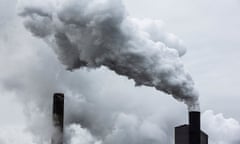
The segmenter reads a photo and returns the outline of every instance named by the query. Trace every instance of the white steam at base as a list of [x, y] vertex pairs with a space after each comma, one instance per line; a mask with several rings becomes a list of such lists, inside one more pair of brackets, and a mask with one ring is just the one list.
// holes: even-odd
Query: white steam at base
[[207, 110], [209, 111], [204, 112], [202, 117], [202, 121], [203, 129], [208, 132], [209, 138], [209, 143], [212, 144], [239, 144], [240, 142], [240, 136], [239, 138], [240, 130], [240, 125], [238, 121], [232, 118], [225, 118], [222, 113], [217, 114], [213, 114], [215, 113], [211, 110]]
[[181, 41], [175, 36], [162, 30], [162, 22], [155, 20], [139, 20], [128, 16], [122, 3], [121, 0], [73, 0], [51, 1], [47, 0], [44, 4], [45, 5], [30, 1], [26, 3], [22, 2], [23, 8], [20, 15], [25, 17], [25, 27], [31, 31], [34, 35], [43, 39], [52, 47], [58, 56], [59, 60], [71, 70], [83, 67], [94, 68], [105, 66], [114, 71], [118, 74], [126, 76], [135, 81], [136, 85], [142, 85], [154, 87], [171, 95], [178, 100], [183, 101], [187, 104], [190, 110], [199, 111], [198, 94], [194, 88], [194, 84], [189, 74], [184, 71], [183, 65], [180, 60], [180, 56], [184, 55], [186, 50]]

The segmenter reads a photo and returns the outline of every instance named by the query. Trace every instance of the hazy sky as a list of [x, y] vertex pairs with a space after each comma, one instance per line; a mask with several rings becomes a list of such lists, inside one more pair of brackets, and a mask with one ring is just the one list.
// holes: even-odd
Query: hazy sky
[[[240, 32], [239, 28], [240, 24], [240, 0], [201, 0], [197, 1], [187, 0], [123, 0], [127, 10], [132, 17], [143, 18], [160, 19], [165, 23], [165, 27], [168, 32], [172, 32], [183, 40], [188, 50], [186, 55], [182, 57], [186, 70], [190, 72], [195, 82], [200, 94], [201, 111], [212, 110], [216, 113], [223, 113], [226, 118], [230, 117], [240, 121], [239, 103], [240, 99], [239, 85], [240, 79], [239, 75], [240, 71], [240, 63], [238, 59], [240, 56]], [[25, 85], [29, 80], [26, 77], [30, 75], [31, 79], [35, 75], [34, 72], [39, 73], [37, 80], [41, 79], [43, 73], [48, 73], [40, 69], [47, 66], [54, 67], [48, 71], [52, 72], [55, 67], [59, 71], [55, 74], [56, 78], [59, 73], [64, 73], [64, 68], [59, 64], [57, 58], [44, 42], [32, 36], [22, 25], [21, 19], [16, 14], [16, 0], [0, 0], [0, 98], [0, 112], [1, 116], [0, 121], [0, 127], [11, 127], [15, 126], [24, 127], [26, 124], [26, 118], [23, 113], [24, 100], [19, 100], [18, 93], [11, 91], [16, 88], [20, 89], [21, 85], [13, 82], [15, 79], [19, 81], [23, 80]], [[103, 89], [109, 94], [113, 93], [117, 86], [122, 86], [127, 90], [121, 94], [129, 95], [141, 93], [140, 97], [133, 96], [130, 100], [142, 99], [135, 103], [140, 107], [145, 100], [146, 105], [150, 105], [146, 111], [156, 111], [159, 100], [159, 105], [168, 105], [162, 109], [171, 109], [170, 112], [179, 109], [183, 112], [182, 117], [179, 123], [186, 118], [185, 110], [185, 106], [171, 98], [162, 94], [158, 97], [159, 93], [150, 88], [138, 88], [134, 89], [133, 82], [121, 77], [119, 78], [110, 72], [103, 72], [100, 70], [96, 72], [91, 71], [86, 81], [89, 79], [88, 83], [100, 80], [105, 81], [105, 86], [108, 87], [106, 83], [116, 79], [116, 87], [112, 86], [112, 90]], [[70, 88], [71, 84], [66, 78], [73, 79], [69, 73], [61, 82], [66, 80]], [[25, 73], [27, 68], [34, 68], [29, 73]], [[78, 71], [71, 75], [77, 75], [82, 72]], [[42, 64], [38, 67], [34, 67], [38, 62]], [[16, 76], [9, 81], [9, 76]], [[40, 83], [45, 84], [44, 77]], [[105, 74], [109, 74], [106, 78], [102, 78]], [[144, 99], [144, 95], [152, 95]], [[28, 90], [25, 94], [32, 94]], [[59, 89], [54, 87], [53, 91]], [[125, 103], [128, 106], [132, 103]], [[83, 75], [88, 75], [86, 71]], [[125, 102], [124, 97], [121, 100]], [[98, 82], [95, 86], [100, 85]], [[26, 96], [27, 99], [32, 97]], [[101, 97], [97, 100], [101, 101]], [[26, 67], [31, 64], [31, 67]], [[92, 80], [92, 77], [97, 79]], [[48, 91], [52, 90], [49, 87]]]

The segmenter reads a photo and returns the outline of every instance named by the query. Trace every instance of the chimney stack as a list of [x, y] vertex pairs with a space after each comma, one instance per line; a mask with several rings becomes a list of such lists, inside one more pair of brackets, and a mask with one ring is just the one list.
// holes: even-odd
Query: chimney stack
[[201, 144], [201, 131], [200, 127], [201, 129], [200, 122], [200, 112], [195, 111], [191, 111], [190, 113], [189, 111], [189, 144]]
[[192, 111], [190, 112], [189, 113], [189, 124], [182, 125], [175, 127], [175, 144], [208, 144], [208, 135], [202, 131], [201, 132], [200, 117], [200, 112], [196, 111]]
[[54, 128], [54, 132], [52, 136], [52, 144], [63, 144], [63, 133], [64, 117], [64, 94], [60, 93], [55, 93], [53, 97], [53, 115], [52, 120], [53, 118], [53, 123], [55, 130]]

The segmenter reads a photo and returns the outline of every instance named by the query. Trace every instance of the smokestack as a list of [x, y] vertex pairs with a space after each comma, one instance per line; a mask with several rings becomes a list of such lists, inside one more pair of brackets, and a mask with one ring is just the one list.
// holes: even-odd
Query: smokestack
[[175, 127], [175, 144], [208, 144], [208, 136], [205, 132], [201, 131], [200, 118], [200, 112], [198, 111], [190, 111], [189, 114], [189, 125], [183, 125]]
[[200, 122], [200, 112], [195, 111], [191, 111], [190, 113], [189, 111], [189, 144], [201, 144], [201, 137]]
[[52, 137], [52, 144], [63, 144], [63, 131], [64, 115], [64, 94], [60, 93], [55, 93], [53, 97], [53, 124], [55, 129]]

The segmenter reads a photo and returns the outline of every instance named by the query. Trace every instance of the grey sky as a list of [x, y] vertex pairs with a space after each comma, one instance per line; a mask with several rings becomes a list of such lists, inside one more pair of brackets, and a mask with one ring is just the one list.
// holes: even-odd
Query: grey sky
[[[217, 113], [223, 113], [225, 117], [232, 117], [240, 122], [239, 103], [239, 83], [240, 63], [238, 59], [240, 56], [239, 42], [240, 34], [239, 26], [240, 24], [240, 0], [203, 0], [199, 1], [185, 0], [123, 0], [130, 15], [140, 18], [149, 18], [162, 20], [165, 24], [166, 31], [173, 33], [183, 40], [188, 49], [187, 54], [182, 58], [186, 68], [193, 77], [200, 94], [201, 109], [204, 111], [210, 109]], [[146, 114], [157, 112], [166, 120], [177, 117], [182, 117], [177, 121], [177, 125], [183, 123], [186, 118], [186, 113], [185, 106], [170, 97], [156, 91], [152, 88], [141, 87], [135, 89], [133, 82], [122, 77], [118, 78], [115, 74], [104, 70], [90, 71], [91, 73], [76, 71], [71, 74], [64, 72], [63, 68], [58, 62], [53, 52], [40, 40], [32, 37], [31, 34], [24, 29], [20, 20], [15, 14], [16, 10], [16, 1], [12, 0], [0, 0], [0, 68], [1, 72], [0, 77], [0, 114], [2, 115], [0, 121], [0, 127], [7, 127], [11, 125], [26, 125], [26, 119], [23, 113], [23, 107], [25, 103], [18, 102], [18, 93], [12, 93], [11, 89], [7, 88], [5, 81], [10, 76], [16, 76], [16, 80], [22, 81], [25, 85], [35, 89], [31, 91], [27, 90], [25, 94], [32, 94], [38, 88], [31, 85], [32, 80], [24, 79], [27, 76], [34, 78], [41, 84], [45, 84], [48, 79], [52, 80], [52, 85], [56, 82], [67, 82], [64, 86], [73, 87], [77, 89], [76, 85], [83, 85], [78, 80], [86, 79], [88, 84], [94, 82], [92, 89], [108, 95], [105, 98], [101, 93], [99, 97], [90, 97], [91, 101], [97, 101], [102, 104], [109, 100], [106, 106], [112, 108], [115, 104], [118, 109], [127, 109], [139, 114], [138, 110], [143, 110], [139, 107], [143, 107]], [[41, 69], [50, 65], [49, 72], [53, 72], [57, 68], [58, 74], [49, 74]], [[108, 96], [118, 93], [124, 95], [121, 99], [116, 97], [115, 101]], [[49, 94], [53, 90], [62, 90], [57, 86], [55, 87], [50, 87], [45, 94]], [[7, 86], [16, 88], [20, 85], [8, 81]], [[168, 116], [167, 111], [176, 113], [181, 112], [178, 116]], [[63, 73], [64, 77], [55, 81], [55, 77]], [[108, 87], [108, 83], [114, 81], [117, 85]], [[121, 102], [125, 104], [126, 108], [120, 106]], [[126, 89], [123, 93], [118, 87]], [[92, 94], [92, 92], [84, 92], [84, 94]], [[39, 67], [33, 65], [41, 63]], [[23, 99], [31, 98], [31, 96], [27, 96]], [[26, 69], [29, 69], [29, 73], [26, 73]], [[175, 120], [171, 125], [176, 124]], [[37, 98], [33, 101], [41, 100]], [[98, 81], [104, 81], [103, 83]]]

